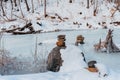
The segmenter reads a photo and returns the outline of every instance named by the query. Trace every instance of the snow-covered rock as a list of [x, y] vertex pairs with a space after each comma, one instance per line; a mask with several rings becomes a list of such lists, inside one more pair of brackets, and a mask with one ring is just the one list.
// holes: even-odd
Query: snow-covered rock
[[77, 47], [73, 45], [68, 45], [66, 49], [62, 49], [61, 51], [62, 57], [64, 61], [63, 60], [63, 64], [60, 70], [60, 72], [67, 72], [79, 70], [84, 68], [88, 66], [87, 65], [84, 61], [84, 59], [81, 53], [82, 51]]

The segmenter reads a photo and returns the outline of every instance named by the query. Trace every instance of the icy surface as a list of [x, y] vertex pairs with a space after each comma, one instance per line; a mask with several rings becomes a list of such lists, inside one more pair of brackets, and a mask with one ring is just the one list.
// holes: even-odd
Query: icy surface
[[[98, 53], [94, 51], [94, 49], [93, 45], [98, 42], [101, 37], [101, 40], [105, 40], [106, 35], [108, 30], [104, 29], [100, 29], [98, 30], [84, 30], [74, 31], [70, 31], [50, 33], [39, 34], [33, 35], [34, 34], [28, 35], [19, 35], [15, 36], [11, 35], [4, 35], [4, 46], [7, 50], [11, 52], [13, 56], [17, 56], [21, 55], [25, 57], [31, 56], [31, 53], [34, 52], [35, 44], [36, 44], [35, 40], [36, 42], [36, 36], [38, 40], [37, 39], [38, 47], [38, 52], [42, 52], [43, 53], [48, 54], [53, 47], [55, 47], [57, 36], [57, 35], [61, 34], [65, 34], [66, 36], [66, 44], [69, 45], [73, 45], [75, 44], [75, 40], [77, 35], [82, 34], [85, 38], [85, 44], [83, 45], [79, 45], [78, 48], [83, 51], [83, 52], [85, 55], [86, 60], [88, 61], [92, 60], [96, 60], [96, 61], [104, 64], [108, 66], [107, 67], [115, 71], [120, 72], [119, 67], [120, 69], [120, 61], [119, 63], [120, 54], [118, 53], [113, 53], [109, 54], [105, 53], [100, 53], [100, 52]], [[114, 36], [113, 39], [116, 45], [117, 43], [118, 47], [120, 44], [119, 40], [120, 36], [118, 36], [119, 34], [119, 29], [114, 29], [113, 36]], [[76, 52], [79, 50], [77, 49], [76, 49], [71, 52]], [[67, 54], [67, 51], [65, 55], [69, 54], [69, 50]], [[44, 43], [41, 45], [39, 45], [39, 43]], [[73, 54], [70, 55], [73, 56]], [[75, 56], [77, 56], [76, 54]]]
[[[83, 56], [82, 58], [81, 53], [82, 51], [78, 48], [80, 47], [77, 47], [72, 44], [67, 44], [67, 48], [62, 50], [61, 51], [62, 57], [64, 61], [60, 71], [58, 72], [48, 72], [42, 73], [32, 74], [22, 75], [18, 75], [0, 76], [0, 80], [75, 80], [79, 79], [86, 80], [90, 79], [95, 80], [114, 80], [118, 79], [119, 80], [120, 78], [120, 74], [111, 70], [110, 71], [111, 74], [105, 77], [99, 77], [99, 73], [96, 73], [90, 72], [85, 68], [87, 68], [86, 64], [83, 60]], [[100, 67], [98, 68], [102, 73], [107, 71], [106, 70], [106, 69], [103, 64], [100, 63], [96, 65], [96, 66]], [[105, 53], [103, 53], [103, 55], [102, 56], [100, 55], [98, 56], [101, 57], [103, 57], [104, 54], [105, 57]], [[95, 56], [91, 54], [88, 55], [88, 56], [91, 55], [93, 57]], [[94, 59], [94, 60], [98, 60], [96, 59], [98, 58]], [[86, 57], [87, 60], [88, 57]], [[114, 65], [116, 64], [115, 62]], [[98, 53], [100, 54], [102, 53]], [[110, 55], [109, 53], [108, 55]], [[119, 55], [118, 53], [117, 55]], [[76, 31], [75, 32], [76, 34]], [[87, 53], [86, 55], [87, 56]], [[106, 59], [107, 61], [107, 58]], [[114, 67], [115, 69], [115, 66]]]

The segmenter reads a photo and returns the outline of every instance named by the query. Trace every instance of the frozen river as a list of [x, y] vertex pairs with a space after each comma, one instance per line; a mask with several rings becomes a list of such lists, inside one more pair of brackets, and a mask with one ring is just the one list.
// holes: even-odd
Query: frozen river
[[[96, 53], [94, 50], [93, 44], [94, 45], [95, 43], [99, 43], [98, 42], [101, 37], [101, 40], [105, 40], [106, 35], [108, 30], [104, 29], [98, 29], [96, 30], [86, 30], [70, 31], [55, 32], [47, 33], [36, 34], [24, 35], [11, 35], [5, 34], [3, 40], [4, 40], [3, 43], [5, 48], [14, 56], [19, 56], [17, 57], [22, 56], [27, 57], [31, 55], [35, 50], [36, 38], [37, 36], [37, 42], [38, 50], [38, 54], [42, 53], [44, 54], [48, 54], [53, 47], [55, 47], [55, 42], [56, 44], [55, 40], [57, 39], [57, 35], [61, 34], [65, 34], [66, 36], [66, 42], [67, 46], [70, 45], [74, 45], [76, 37], [76, 36], [81, 34], [82, 35], [85, 37], [85, 44], [83, 46], [79, 46], [80, 49], [83, 50], [84, 53], [87, 61], [93, 60], [97, 60], [95, 61], [100, 62], [104, 64], [108, 67], [115, 71], [120, 72], [120, 53], [110, 53], [112, 54], [104, 53]], [[120, 45], [120, 29], [114, 29], [113, 36], [113, 40], [119, 47]], [[45, 43], [41, 45], [38, 45], [39, 43], [43, 42]]]

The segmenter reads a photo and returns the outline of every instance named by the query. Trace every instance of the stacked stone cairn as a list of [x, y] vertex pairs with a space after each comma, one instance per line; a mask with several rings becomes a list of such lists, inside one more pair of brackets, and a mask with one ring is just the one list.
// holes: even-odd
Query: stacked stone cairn
[[84, 37], [82, 35], [78, 35], [76, 38], [76, 40], [75, 45], [78, 46], [80, 44], [84, 44]]
[[65, 49], [66, 47], [65, 42], [66, 38], [65, 40], [65, 35], [58, 35], [58, 41], [56, 43], [57, 46], [54, 48], [52, 50], [49, 54], [48, 56], [47, 63], [47, 69], [48, 71], [57, 72], [59, 71], [61, 66], [62, 66], [63, 61], [61, 56], [60, 49]]

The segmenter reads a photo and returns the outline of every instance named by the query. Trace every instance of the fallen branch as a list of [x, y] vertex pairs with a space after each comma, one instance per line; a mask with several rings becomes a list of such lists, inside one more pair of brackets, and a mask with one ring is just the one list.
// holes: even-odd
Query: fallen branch
[[14, 35], [19, 35], [30, 34], [34, 34], [39, 33], [43, 30], [37, 30], [39, 31], [31, 32], [32, 31], [23, 32], [17, 31], [11, 33]]
[[0, 15], [0, 17], [6, 21], [7, 21], [4, 17]]
[[21, 29], [19, 28], [20, 27], [8, 30], [4, 30], [3, 32], [11, 33], [15, 31]]
[[55, 16], [58, 16], [58, 20], [59, 19], [62, 21], [64, 21], [56, 12]]
[[20, 17], [14, 14], [13, 13], [14, 16], [27, 22], [28, 20]]
[[27, 24], [20, 29], [20, 31], [22, 31], [26, 28], [28, 28], [33, 24], [31, 22]]
[[100, 39], [99, 43], [94, 45], [95, 50], [98, 51], [104, 51], [109, 53], [116, 52], [120, 52], [120, 50], [114, 43], [112, 37], [113, 39], [112, 32], [114, 31], [109, 29], [108, 33], [105, 40], [101, 42], [101, 41]]

